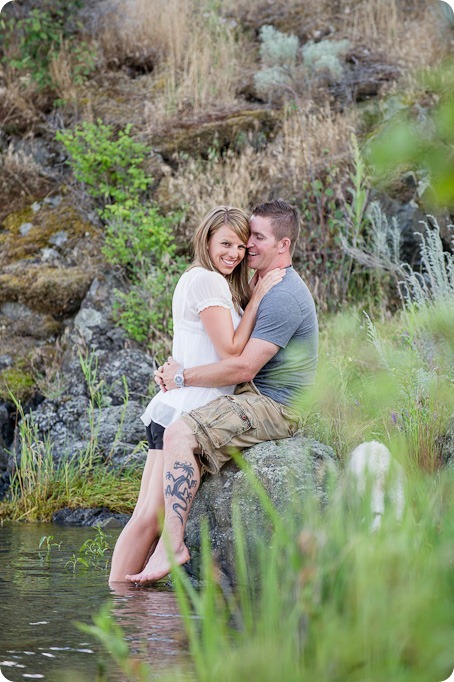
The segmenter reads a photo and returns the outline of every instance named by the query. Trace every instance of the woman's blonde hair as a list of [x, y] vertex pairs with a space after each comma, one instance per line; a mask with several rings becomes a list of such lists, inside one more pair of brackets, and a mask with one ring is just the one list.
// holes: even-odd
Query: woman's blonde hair
[[[209, 270], [218, 271], [209, 257], [208, 246], [210, 239], [221, 226], [226, 225], [246, 244], [250, 235], [250, 228], [248, 216], [242, 209], [228, 206], [217, 206], [208, 213], [197, 228], [193, 237], [194, 259], [193, 266], [201, 266]], [[232, 298], [235, 305], [244, 309], [250, 299], [250, 288], [248, 282], [248, 270], [246, 254], [243, 259], [230, 275], [225, 276], [232, 292]]]

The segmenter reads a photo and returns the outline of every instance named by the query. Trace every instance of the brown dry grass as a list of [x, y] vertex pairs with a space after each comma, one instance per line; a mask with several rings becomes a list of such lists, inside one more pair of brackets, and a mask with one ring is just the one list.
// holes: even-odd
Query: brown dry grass
[[188, 39], [192, 4], [187, 0], [127, 0], [122, 5], [122, 11], [118, 13], [118, 8], [113, 6], [111, 11], [105, 15], [101, 29], [98, 34], [98, 41], [105, 57], [109, 62], [123, 64], [131, 60], [148, 62], [151, 66], [160, 60], [165, 59], [178, 68], [182, 65]]
[[46, 193], [52, 186], [53, 180], [49, 173], [28, 154], [21, 150], [14, 150], [11, 143], [6, 151], [0, 155], [0, 221], [16, 206], [22, 205], [24, 197], [36, 198]]
[[436, 0], [426, 0], [410, 2], [404, 2], [397, 0], [358, 0], [350, 2], [343, 0], [340, 4], [343, 10], [339, 14], [339, 27], [349, 38], [352, 44], [362, 44], [371, 49], [383, 52], [392, 60], [397, 60], [407, 67], [419, 67], [433, 62], [440, 54], [440, 31]]
[[99, 40], [106, 59], [110, 63], [142, 65], [143, 69], [152, 70], [155, 75], [155, 82], [146, 105], [147, 127], [153, 129], [170, 116], [182, 111], [194, 111], [199, 112], [208, 106], [216, 108], [230, 105], [236, 100], [235, 92], [240, 72], [242, 49], [235, 31], [235, 23], [210, 10], [195, 13], [194, 3], [183, 0], [171, 0], [167, 3], [157, 0], [132, 0], [126, 4], [121, 17], [113, 13], [106, 18]]
[[190, 159], [181, 161], [178, 172], [169, 180], [169, 192], [176, 204], [189, 207], [186, 225], [187, 234], [191, 234], [203, 215], [216, 204], [229, 204], [249, 209], [255, 203], [278, 195], [294, 202], [301, 199], [303, 183], [319, 176], [325, 169], [350, 159], [350, 139], [355, 126], [354, 113], [335, 114], [328, 106], [321, 110], [309, 105], [295, 113], [286, 115], [281, 132], [275, 140], [262, 149], [256, 150], [251, 146], [246, 146], [239, 154], [231, 151], [221, 157], [217, 155], [209, 161]]

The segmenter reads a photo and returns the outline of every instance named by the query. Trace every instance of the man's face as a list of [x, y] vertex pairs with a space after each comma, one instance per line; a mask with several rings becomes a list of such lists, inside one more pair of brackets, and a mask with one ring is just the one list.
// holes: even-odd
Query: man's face
[[248, 266], [258, 271], [259, 275], [263, 276], [270, 270], [278, 266], [277, 260], [279, 256], [278, 249], [278, 243], [273, 233], [269, 218], [253, 215], [250, 220], [250, 224], [251, 234], [247, 243], [248, 253]]

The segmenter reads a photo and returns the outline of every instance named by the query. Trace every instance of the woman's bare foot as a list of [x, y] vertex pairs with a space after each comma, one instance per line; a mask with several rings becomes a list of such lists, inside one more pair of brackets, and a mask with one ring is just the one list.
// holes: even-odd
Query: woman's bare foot
[[173, 549], [173, 561], [169, 560], [168, 552], [162, 539], [158, 543], [156, 549], [142, 572], [131, 575], [126, 575], [125, 579], [136, 583], [143, 584], [155, 582], [168, 575], [174, 565], [181, 565], [189, 561], [190, 555], [186, 546], [183, 542], [177, 549]]

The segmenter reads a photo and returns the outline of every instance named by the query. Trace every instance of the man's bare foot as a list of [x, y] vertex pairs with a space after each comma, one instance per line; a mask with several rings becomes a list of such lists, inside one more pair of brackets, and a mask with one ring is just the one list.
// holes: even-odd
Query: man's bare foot
[[168, 557], [168, 553], [163, 541], [164, 540], [160, 540], [153, 554], [142, 572], [132, 575], [126, 575], [125, 579], [135, 583], [144, 584], [155, 582], [166, 576], [172, 569], [172, 565], [181, 565], [189, 561], [190, 557], [188, 549], [183, 542], [179, 548], [173, 550], [173, 561], [171, 562]]

